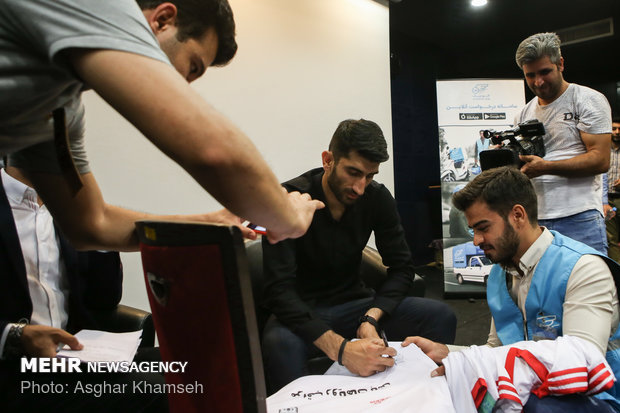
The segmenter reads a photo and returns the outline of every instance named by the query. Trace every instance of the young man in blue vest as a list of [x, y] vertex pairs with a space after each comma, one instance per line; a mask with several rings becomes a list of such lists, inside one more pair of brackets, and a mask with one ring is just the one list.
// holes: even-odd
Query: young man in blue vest
[[[483, 249], [486, 256], [495, 263], [488, 280], [487, 299], [493, 317], [487, 346], [509, 345], [524, 340], [554, 339], [562, 335], [571, 335], [591, 342], [605, 355], [616, 376], [620, 377], [620, 342], [617, 288], [614, 280], [620, 276], [620, 266], [591, 247], [538, 225], [537, 218], [537, 197], [529, 178], [513, 166], [486, 170], [453, 196], [453, 205], [464, 212], [469, 225], [474, 231], [474, 243]], [[587, 412], [609, 412], [620, 411], [619, 387], [617, 383], [610, 391], [593, 397], [581, 396], [538, 398], [532, 394], [524, 407], [524, 412], [572, 411]], [[450, 351], [447, 346], [419, 337], [409, 337], [404, 344], [415, 343], [438, 364]], [[433, 374], [443, 374], [442, 366]]]

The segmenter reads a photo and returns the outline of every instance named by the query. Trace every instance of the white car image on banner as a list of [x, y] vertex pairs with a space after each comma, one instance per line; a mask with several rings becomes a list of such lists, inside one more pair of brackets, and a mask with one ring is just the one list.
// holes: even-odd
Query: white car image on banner
[[468, 226], [463, 213], [452, 207], [451, 198], [453, 193], [461, 189], [472, 179], [481, 172], [478, 153], [489, 148], [490, 141], [482, 136], [481, 131], [488, 130], [502, 131], [512, 127], [515, 115], [525, 105], [525, 87], [523, 79], [470, 79], [468, 80], [442, 80], [437, 82], [437, 94], [442, 205], [444, 284], [444, 294], [460, 294], [483, 293], [490, 265], [483, 253], [474, 251], [472, 230]]

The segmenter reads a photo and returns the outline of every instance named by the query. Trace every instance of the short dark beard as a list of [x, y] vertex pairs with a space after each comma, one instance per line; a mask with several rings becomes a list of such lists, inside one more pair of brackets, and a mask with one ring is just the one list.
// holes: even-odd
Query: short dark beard
[[514, 265], [512, 259], [517, 253], [520, 241], [518, 235], [507, 219], [504, 219], [504, 223], [505, 227], [501, 237], [496, 241], [496, 245], [494, 245], [494, 249], [499, 255], [493, 259], [488, 257], [492, 262], [497, 263], [503, 266], [509, 266]]
[[337, 175], [337, 169], [336, 167], [337, 163], [335, 163], [334, 168], [330, 174], [327, 179], [327, 183], [332, 192], [338, 201], [345, 206], [349, 206], [354, 204], [357, 200], [351, 200], [346, 197], [345, 191], [342, 187], [342, 182]]

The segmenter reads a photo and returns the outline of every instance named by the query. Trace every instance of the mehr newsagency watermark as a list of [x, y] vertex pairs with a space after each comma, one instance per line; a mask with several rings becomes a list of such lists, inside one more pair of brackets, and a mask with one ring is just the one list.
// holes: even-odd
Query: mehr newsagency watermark
[[[36, 380], [21, 380], [21, 394], [57, 394], [64, 393], [89, 394], [98, 397], [109, 394], [139, 393], [144, 394], [162, 394], [181, 393], [204, 394], [204, 385], [196, 381], [192, 383], [154, 383], [147, 380], [135, 380], [127, 382], [117, 382], [104, 380], [91, 382], [86, 379], [68, 383], [51, 381], [39, 384]], [[82, 362], [77, 358], [22, 358], [20, 368], [22, 373], [140, 373], [184, 373], [188, 362], [173, 362], [153, 361], [131, 362], [122, 361], [118, 362]]]

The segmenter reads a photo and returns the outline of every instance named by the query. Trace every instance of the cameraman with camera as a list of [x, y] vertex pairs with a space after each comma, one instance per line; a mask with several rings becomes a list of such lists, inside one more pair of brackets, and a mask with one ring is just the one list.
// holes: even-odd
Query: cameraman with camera
[[538, 199], [538, 213], [540, 225], [587, 244], [603, 254], [608, 253], [604, 218], [602, 214], [601, 174], [608, 171], [610, 155], [611, 109], [604, 95], [590, 88], [565, 81], [563, 77], [564, 63], [560, 48], [560, 38], [554, 33], [538, 33], [522, 41], [516, 52], [516, 63], [523, 71], [528, 87], [536, 95], [515, 118], [515, 125], [534, 119], [541, 120], [546, 132], [543, 138], [545, 153], [544, 157], [533, 155], [520, 155], [521, 171], [532, 179]]

